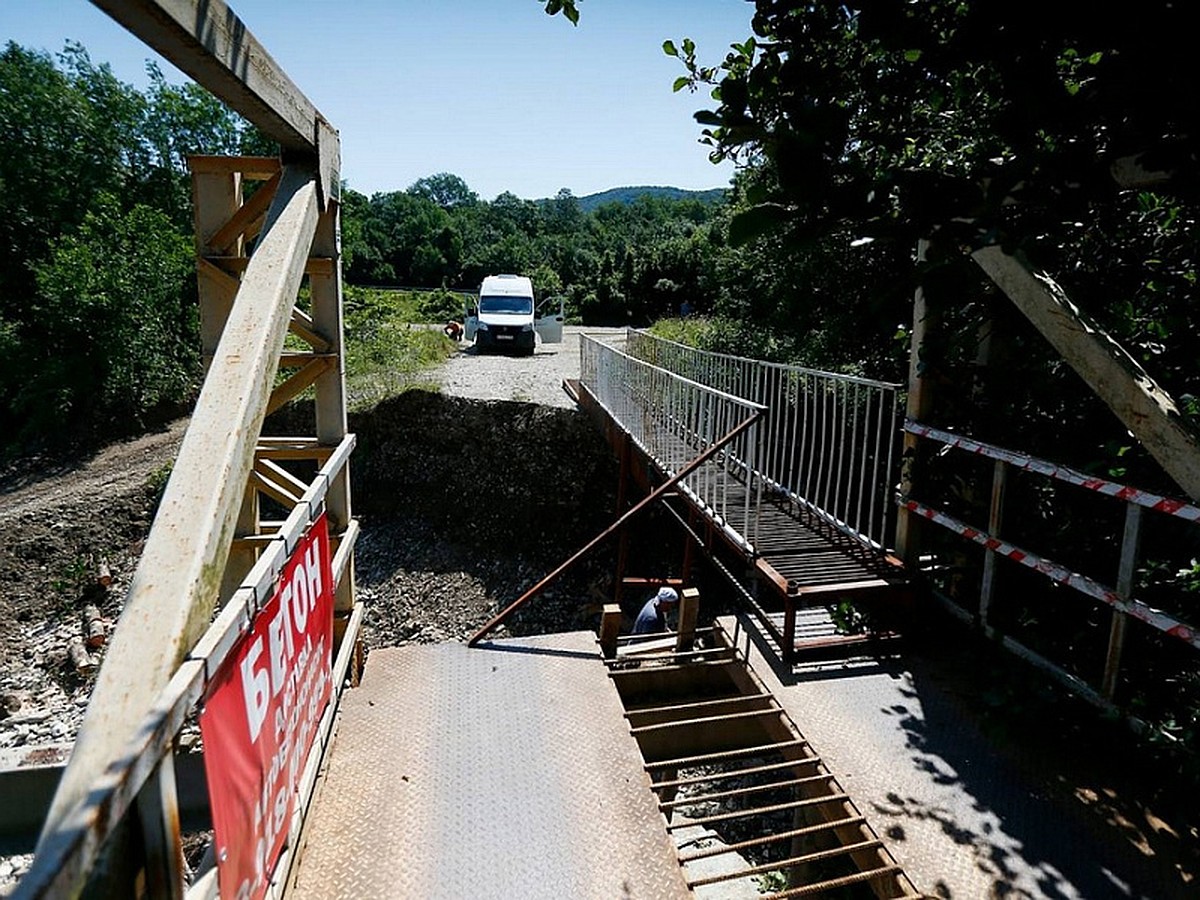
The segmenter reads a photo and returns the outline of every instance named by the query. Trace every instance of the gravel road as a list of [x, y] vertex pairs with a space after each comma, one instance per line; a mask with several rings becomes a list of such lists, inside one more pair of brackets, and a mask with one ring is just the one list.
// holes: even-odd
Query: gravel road
[[570, 409], [574, 405], [562, 388], [563, 378], [579, 378], [579, 336], [584, 333], [600, 337], [607, 341], [623, 341], [624, 329], [568, 326], [564, 330], [564, 341], [560, 344], [538, 344], [532, 357], [518, 357], [490, 354], [477, 355], [472, 345], [467, 344], [438, 371], [443, 393], [475, 400], [510, 400]]

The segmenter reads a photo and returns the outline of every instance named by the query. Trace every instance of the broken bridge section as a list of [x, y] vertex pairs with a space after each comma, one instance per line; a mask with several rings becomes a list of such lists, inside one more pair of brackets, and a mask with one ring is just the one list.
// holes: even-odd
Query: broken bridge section
[[893, 529], [896, 452], [899, 435], [897, 385], [700, 351], [630, 330], [623, 350], [585, 335], [581, 339], [581, 378], [565, 388], [599, 423], [622, 462], [622, 471], [644, 489], [676, 476], [685, 464], [752, 410], [760, 411], [763, 419], [681, 481], [664, 503], [711, 559], [736, 581], [784, 660], [798, 652], [836, 647], [878, 637], [879, 632], [842, 633], [820, 607], [845, 600], [876, 606], [908, 597], [908, 582], [904, 568], [886, 546]]

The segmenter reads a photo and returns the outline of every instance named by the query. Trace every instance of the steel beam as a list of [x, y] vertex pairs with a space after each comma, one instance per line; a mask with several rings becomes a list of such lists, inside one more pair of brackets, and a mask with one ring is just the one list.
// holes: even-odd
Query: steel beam
[[223, 0], [92, 0], [95, 5], [279, 143], [284, 151], [315, 156], [318, 149], [317, 124], [323, 117]]
[[211, 621], [277, 365], [318, 218], [316, 173], [311, 169], [288, 167], [226, 324], [128, 594], [119, 625], [100, 672], [74, 753], [44, 826], [40, 846], [53, 835], [130, 742], [156, 698]]

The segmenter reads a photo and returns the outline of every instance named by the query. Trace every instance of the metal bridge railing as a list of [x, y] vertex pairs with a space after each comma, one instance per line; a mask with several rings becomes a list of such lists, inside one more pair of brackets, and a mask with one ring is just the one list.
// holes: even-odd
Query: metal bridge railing
[[[1091, 475], [1054, 463], [910, 420], [905, 423], [906, 432], [943, 445], [944, 450], [954, 449], [993, 461], [993, 479], [987, 528], [962, 522], [944, 510], [910, 497], [900, 497], [902, 507], [985, 549], [978, 606], [973, 615], [986, 631], [991, 631], [998, 559], [1007, 559], [1112, 608], [1109, 641], [1099, 690], [1005, 634], [1001, 641], [1010, 650], [1051, 673], [1094, 704], [1110, 708], [1117, 691], [1127, 625], [1131, 619], [1200, 650], [1200, 627], [1133, 597], [1140, 560], [1143, 511], [1149, 511], [1191, 523], [1200, 521], [1198, 506]], [[1118, 557], [1119, 563], [1115, 587], [1002, 538], [1007, 482], [1012, 471], [1023, 471], [1064, 482], [1125, 504], [1124, 529]]]
[[626, 333], [626, 347], [630, 356], [712, 388], [759, 404], [768, 410], [755, 466], [768, 489], [782, 493], [840, 531], [858, 539], [877, 550], [888, 549], [894, 534], [895, 507], [892, 497], [896, 480], [897, 449], [900, 436], [899, 385], [884, 382], [699, 350], [631, 328]]
[[[702, 384], [630, 356], [611, 346], [585, 335], [581, 337], [581, 381], [606, 411], [626, 428], [632, 439], [668, 474], [678, 473], [688, 462], [732, 431], [739, 423], [763, 411], [763, 405]], [[760, 423], [756, 422], [735, 438], [708, 463], [685, 477], [679, 485], [699, 506], [707, 511], [733, 542], [753, 554], [756, 540], [763, 485], [758, 463], [762, 453]]]

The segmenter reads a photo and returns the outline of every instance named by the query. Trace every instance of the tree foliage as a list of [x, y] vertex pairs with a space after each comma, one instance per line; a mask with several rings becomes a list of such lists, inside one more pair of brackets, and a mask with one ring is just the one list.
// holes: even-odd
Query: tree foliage
[[587, 214], [568, 189], [544, 201], [523, 200], [507, 192], [490, 202], [480, 201], [459, 177], [443, 173], [420, 180], [404, 192], [378, 193], [368, 198], [351, 190], [345, 191], [343, 228], [347, 279], [356, 284], [435, 288], [443, 285], [471, 291], [489, 274], [508, 272], [529, 274], [539, 297], [563, 295], [574, 318], [589, 322], [644, 324], [656, 317], [676, 314], [685, 298], [698, 308], [712, 309], [713, 277], [722, 248], [709, 226], [720, 217], [721, 204], [701, 201], [684, 194], [675, 197], [642, 195], [628, 202], [606, 202]]
[[952, 0], [913, 4], [866, 0], [846, 4], [822, 0], [758, 0], [752, 24], [754, 36], [732, 48], [717, 66], [700, 65], [691, 41], [665, 47], [687, 67], [676, 87], [708, 86], [716, 107], [696, 114], [715, 159], [765, 160], [774, 170], [778, 190], [764, 196], [811, 226], [851, 223], [864, 233], [930, 237], [940, 231], [975, 242], [1028, 236], [1117, 193], [1110, 166], [1137, 153], [1148, 168], [1172, 168], [1192, 155], [1188, 143], [1197, 132], [1196, 106], [1179, 100], [1194, 95], [1200, 79], [1190, 62], [1184, 9], [1166, 0], [1141, 7], [1135, 17], [1120, 7], [1080, 3], [962, 3]]
[[57, 58], [10, 43], [0, 53], [0, 265], [0, 411], [17, 424], [0, 446], [75, 440], [88, 435], [122, 433], [140, 427], [148, 416], [186, 402], [195, 390], [199, 374], [190, 201], [185, 158], [190, 153], [273, 152], [257, 133], [196, 85], [171, 86], [152, 65], [149, 89], [143, 93], [117, 79], [107, 65], [95, 65], [81, 45], [69, 44]]

